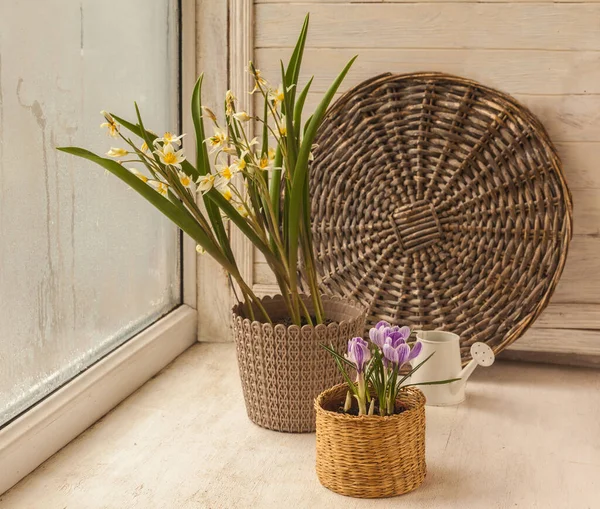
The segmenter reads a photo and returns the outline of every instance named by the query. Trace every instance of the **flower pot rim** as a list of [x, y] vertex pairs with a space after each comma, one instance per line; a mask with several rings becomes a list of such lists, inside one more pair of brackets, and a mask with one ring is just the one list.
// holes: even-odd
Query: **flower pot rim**
[[[355, 415], [324, 409], [323, 404], [327, 397], [339, 390], [347, 387], [347, 383], [341, 383], [323, 391], [315, 399], [315, 409], [318, 414], [322, 414], [328, 418], [333, 419], [338, 419], [342, 421], [353, 421], [357, 422], [364, 421], [372, 422], [378, 420], [380, 420], [384, 422], [408, 418], [425, 406], [426, 399], [422, 391], [415, 387], [407, 387], [401, 390], [408, 391], [412, 393], [418, 397], [418, 403], [398, 414], [382, 416], [378, 415]], [[400, 395], [396, 401], [404, 404]]]
[[[265, 321], [257, 320], [252, 320], [245, 317], [243, 311], [244, 303], [238, 303], [234, 305], [231, 311], [233, 315], [234, 319], [239, 319], [244, 323], [249, 323], [252, 325], [272, 327], [274, 330], [291, 332], [300, 331], [313, 331], [318, 332], [327, 330], [328, 328], [337, 327], [344, 323], [353, 323], [365, 316], [367, 308], [355, 300], [342, 297], [326, 295], [321, 295], [322, 300], [324, 307], [335, 306], [343, 306], [354, 310], [354, 316], [339, 321], [335, 320], [328, 324], [308, 325], [299, 326], [294, 324], [290, 325], [286, 325], [279, 323], [273, 323], [272, 325]], [[272, 305], [280, 305], [284, 302], [281, 294], [271, 295], [264, 296], [260, 299], [265, 307]], [[304, 294], [300, 296], [309, 305], [311, 301], [310, 296]]]

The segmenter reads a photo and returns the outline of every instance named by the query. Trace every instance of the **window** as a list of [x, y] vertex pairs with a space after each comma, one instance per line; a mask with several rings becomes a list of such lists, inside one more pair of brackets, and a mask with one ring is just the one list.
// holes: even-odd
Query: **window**
[[102, 108], [135, 119], [133, 101], [137, 99], [148, 127], [179, 129], [179, 12], [177, 0], [108, 0], [98, 1], [47, 0], [43, 2], [5, 2], [0, 8], [0, 322], [0, 426], [5, 424], [181, 303], [180, 232], [140, 197], [96, 166], [54, 150], [56, 146], [72, 145], [85, 146], [102, 155], [111, 146], [124, 146], [100, 130]]

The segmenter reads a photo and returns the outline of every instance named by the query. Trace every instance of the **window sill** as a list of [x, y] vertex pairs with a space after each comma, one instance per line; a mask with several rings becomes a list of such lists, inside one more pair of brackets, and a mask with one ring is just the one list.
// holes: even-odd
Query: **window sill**
[[176, 357], [196, 342], [197, 312], [186, 305], [182, 305], [122, 345], [28, 411], [0, 430], [0, 494], [9, 488], [76, 437], [136, 390]]
[[[294, 435], [268, 431], [251, 424], [246, 416], [238, 378], [234, 344], [202, 344], [193, 346], [155, 378], [0, 498], [0, 509], [38, 508], [40, 499], [46, 509], [69, 507], [102, 508], [188, 508], [279, 507], [283, 504], [299, 507], [388, 507], [374, 501], [348, 499], [328, 491], [319, 484], [314, 471], [315, 434]], [[600, 449], [596, 440], [600, 430], [600, 378], [595, 370], [519, 363], [500, 362], [488, 370], [478, 369], [468, 384], [466, 403], [456, 407], [427, 409], [427, 446], [428, 476], [422, 487], [398, 500], [404, 507], [468, 508], [493, 507], [596, 507], [600, 475]]]

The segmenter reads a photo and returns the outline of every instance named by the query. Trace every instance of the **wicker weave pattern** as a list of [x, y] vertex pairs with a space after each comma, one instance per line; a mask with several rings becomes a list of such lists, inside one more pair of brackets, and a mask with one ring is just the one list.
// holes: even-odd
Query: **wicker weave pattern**
[[417, 388], [406, 388], [398, 400], [409, 409], [400, 414], [386, 417], [374, 416], [353, 416], [333, 411], [344, 401], [348, 386], [341, 384], [322, 393], [316, 400], [317, 422], [316, 438], [317, 456], [316, 468], [319, 481], [328, 489], [344, 495], [363, 498], [374, 498], [389, 497], [409, 492], [421, 485], [426, 475], [425, 450], [425, 397]]
[[572, 232], [572, 204], [556, 152], [539, 120], [511, 97], [469, 80], [437, 73], [403, 75], [382, 75], [360, 84], [337, 101], [319, 131], [310, 182], [314, 240], [324, 293], [357, 299], [369, 308], [367, 326], [383, 319], [424, 329], [444, 329], [460, 334], [463, 363], [470, 359], [469, 349], [472, 342], [485, 341], [496, 353], [521, 336], [546, 306], [562, 273]]
[[[326, 316], [335, 322], [328, 325], [286, 327], [280, 324], [273, 326], [244, 318], [240, 306], [233, 308], [233, 329], [237, 347], [238, 364], [248, 417], [255, 423], [263, 427], [279, 431], [294, 432], [311, 432], [315, 430], [314, 398], [325, 389], [342, 381], [341, 377], [334, 362], [320, 345], [331, 344], [341, 353], [347, 349], [347, 340], [362, 333], [365, 321], [365, 310], [355, 302], [334, 298], [325, 297], [323, 303]], [[287, 316], [282, 297], [265, 297], [262, 302], [273, 320]], [[305, 299], [307, 306], [312, 310], [310, 301]]]

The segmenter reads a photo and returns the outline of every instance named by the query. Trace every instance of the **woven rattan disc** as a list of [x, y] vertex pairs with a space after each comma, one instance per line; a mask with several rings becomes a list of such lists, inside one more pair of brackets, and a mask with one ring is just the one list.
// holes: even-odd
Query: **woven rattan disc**
[[510, 96], [466, 79], [437, 73], [423, 73], [406, 75], [382, 75], [362, 83], [342, 96], [333, 106], [317, 135], [310, 185], [314, 240], [323, 292], [357, 299], [369, 308], [368, 325], [382, 319], [423, 329], [443, 329], [460, 334], [463, 361], [470, 359], [469, 346], [478, 340], [490, 345], [496, 353], [520, 337], [547, 305], [563, 269], [572, 232], [572, 202], [556, 152], [541, 122]]

